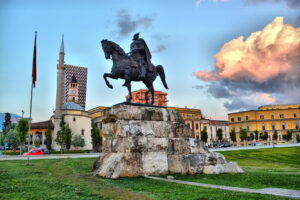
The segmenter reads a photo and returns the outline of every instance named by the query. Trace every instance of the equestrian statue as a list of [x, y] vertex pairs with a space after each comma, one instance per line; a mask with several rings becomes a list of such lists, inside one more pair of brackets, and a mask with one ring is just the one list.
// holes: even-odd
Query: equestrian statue
[[129, 102], [132, 100], [131, 87], [131, 81], [141, 81], [145, 84], [148, 89], [145, 94], [146, 105], [148, 102], [148, 93], [151, 92], [152, 99], [151, 100], [151, 104], [154, 104], [154, 90], [153, 83], [158, 75], [159, 75], [163, 84], [166, 89], [169, 89], [165, 80], [165, 75], [163, 67], [160, 65], [154, 66], [151, 62], [151, 54], [147, 45], [143, 38], [139, 38], [139, 33], [136, 33], [133, 38], [133, 41], [130, 46], [130, 53], [127, 54], [119, 45], [111, 41], [107, 40], [102, 40], [101, 42], [104, 53], [106, 59], [112, 59], [113, 65], [110, 73], [104, 73], [103, 77], [106, 83], [109, 88], [113, 88], [113, 87], [106, 78], [119, 79], [125, 79], [123, 86], [127, 87], [129, 92], [129, 96], [126, 101]]

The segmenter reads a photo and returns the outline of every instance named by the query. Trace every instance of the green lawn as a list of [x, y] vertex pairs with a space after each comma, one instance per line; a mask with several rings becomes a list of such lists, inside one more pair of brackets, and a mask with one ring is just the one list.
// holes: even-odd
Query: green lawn
[[[123, 178], [115, 180], [106, 179], [99, 177], [92, 177], [90, 173], [93, 163], [97, 158], [83, 158], [79, 159], [39, 160], [33, 160], [29, 166], [25, 165], [26, 161], [0, 161], [0, 199], [228, 199], [288, 199], [273, 196], [236, 192], [183, 185], [147, 179], [143, 177], [127, 178]], [[300, 148], [282, 148], [278, 149], [270, 149], [221, 152], [226, 156], [227, 160], [236, 161], [245, 169], [246, 173], [235, 175], [227, 174], [215, 175], [175, 176], [179, 179], [198, 182], [202, 182], [253, 188], [276, 187], [299, 189], [300, 177]]]
[[249, 188], [258, 188], [258, 189], [271, 187], [280, 188], [300, 190], [300, 147], [293, 147], [289, 148], [280, 148], [262, 149], [252, 150], [230, 151], [224, 151], [220, 152], [226, 157], [227, 161], [236, 161], [246, 172], [242, 174], [231, 174], [209, 175], [200, 174], [184, 176], [182, 175], [173, 175], [176, 179], [194, 182], [206, 183]]

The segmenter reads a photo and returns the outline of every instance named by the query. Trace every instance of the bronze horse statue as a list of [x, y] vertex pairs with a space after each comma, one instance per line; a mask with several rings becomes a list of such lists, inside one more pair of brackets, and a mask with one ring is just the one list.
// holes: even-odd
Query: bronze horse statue
[[163, 84], [166, 89], [169, 89], [165, 80], [165, 75], [163, 67], [160, 65], [155, 66], [151, 63], [152, 70], [147, 72], [145, 78], [140, 78], [141, 69], [138, 62], [133, 59], [130, 55], [126, 54], [124, 50], [117, 44], [111, 41], [107, 40], [102, 40], [101, 42], [104, 53], [106, 59], [112, 59], [113, 63], [112, 70], [111, 68], [111, 73], [103, 73], [103, 77], [106, 83], [109, 88], [113, 88], [113, 87], [106, 78], [119, 79], [125, 79], [125, 83], [122, 85], [128, 88], [129, 93], [129, 97], [127, 100], [128, 103], [132, 100], [131, 87], [131, 81], [141, 81], [145, 84], [148, 89], [145, 94], [146, 105], [148, 102], [148, 93], [151, 92], [152, 97], [151, 104], [154, 104], [154, 90], [153, 83], [158, 75], [159, 75]]

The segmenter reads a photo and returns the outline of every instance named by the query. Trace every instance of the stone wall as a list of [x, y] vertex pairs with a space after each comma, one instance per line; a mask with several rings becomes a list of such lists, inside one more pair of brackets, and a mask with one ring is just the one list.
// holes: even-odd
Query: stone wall
[[164, 108], [118, 104], [104, 111], [102, 118], [103, 148], [103, 152], [94, 165], [93, 174], [111, 178], [115, 178], [127, 176], [154, 175], [158, 175], [172, 173], [188, 174], [203, 173], [226, 173], [243, 172], [241, 168], [235, 163], [227, 163], [223, 155], [215, 152], [210, 152], [205, 144], [201, 141], [192, 139], [192, 131], [188, 126], [184, 124], [178, 112]]

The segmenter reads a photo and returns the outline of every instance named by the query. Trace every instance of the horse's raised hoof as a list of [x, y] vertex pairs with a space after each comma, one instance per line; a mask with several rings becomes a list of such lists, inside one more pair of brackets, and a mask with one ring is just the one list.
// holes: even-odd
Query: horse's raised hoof
[[109, 84], [108, 87], [111, 89], [113, 89], [113, 86]]

